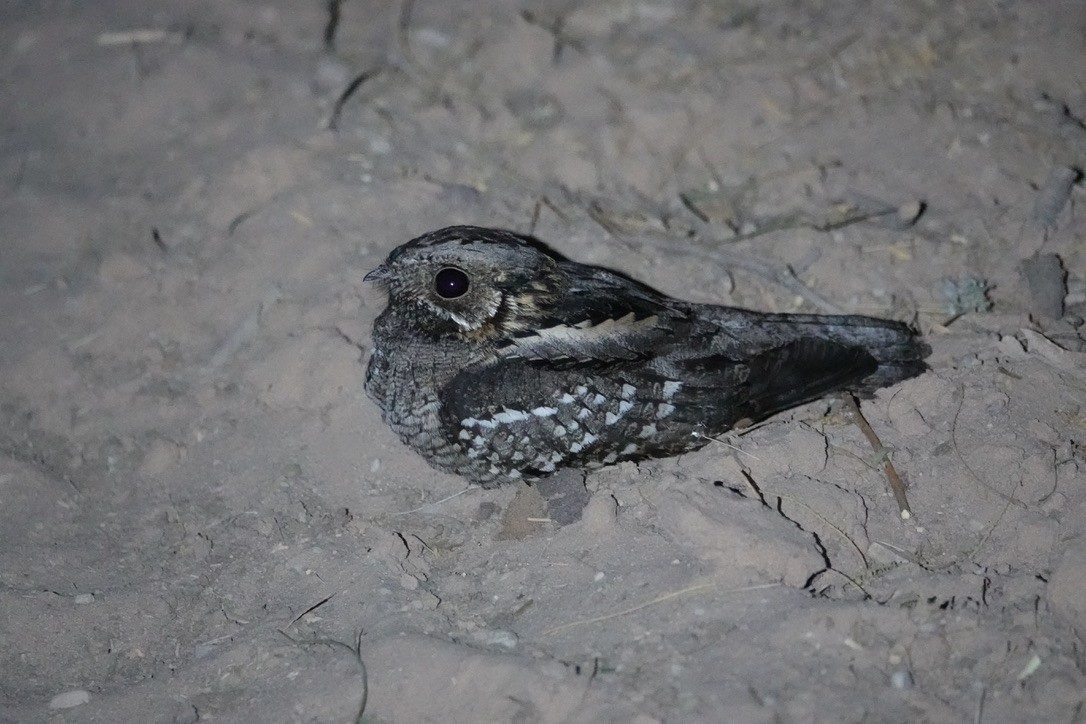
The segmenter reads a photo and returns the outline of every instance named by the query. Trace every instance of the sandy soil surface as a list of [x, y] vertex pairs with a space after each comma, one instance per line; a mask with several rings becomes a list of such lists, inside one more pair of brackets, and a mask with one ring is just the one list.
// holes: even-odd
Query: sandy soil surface
[[[5, 2], [0, 18], [0, 722], [353, 722], [402, 722], [953, 722], [1086, 721], [1086, 358], [1079, 332], [1086, 300], [1080, 170], [1086, 163], [1086, 6], [1079, 0], [1035, 3], [661, 1], [369, 2]], [[582, 521], [556, 528], [534, 489], [479, 490], [434, 471], [393, 437], [361, 390], [371, 322], [384, 300], [360, 278], [398, 243], [452, 222], [532, 231], [570, 258], [613, 266], [676, 296], [775, 310], [844, 310], [916, 320], [934, 346], [931, 373], [883, 392], [863, 408], [908, 483], [915, 519], [903, 523], [871, 446], [826, 402], [797, 409], [696, 455], [594, 473]]]

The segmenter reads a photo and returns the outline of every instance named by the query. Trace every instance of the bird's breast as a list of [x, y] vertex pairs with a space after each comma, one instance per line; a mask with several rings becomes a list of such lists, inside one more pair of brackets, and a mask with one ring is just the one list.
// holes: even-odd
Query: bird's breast
[[398, 336], [384, 336], [375, 329], [374, 349], [369, 361], [365, 382], [365, 392], [379, 406], [384, 420], [405, 443], [425, 454], [442, 445], [440, 392], [467, 362], [462, 345]]

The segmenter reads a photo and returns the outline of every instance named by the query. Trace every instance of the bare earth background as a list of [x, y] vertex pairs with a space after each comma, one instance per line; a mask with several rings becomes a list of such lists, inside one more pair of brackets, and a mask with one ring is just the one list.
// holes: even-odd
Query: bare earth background
[[[499, 2], [342, 2], [337, 23], [323, 1], [4, 2], [0, 18], [0, 721], [25, 722], [353, 721], [367, 693], [366, 722], [1086, 721], [1086, 359], [1078, 333], [1086, 300], [1081, 184], [1070, 185], [1086, 162], [1086, 6], [1081, 1], [945, 3], [926, 0]], [[916, 519], [903, 524], [871, 447], [825, 403], [807, 405], [745, 435], [685, 457], [596, 473], [583, 520], [557, 530], [533, 490], [480, 491], [432, 470], [395, 440], [361, 390], [371, 322], [384, 300], [360, 280], [395, 244], [452, 222], [497, 225], [533, 232], [573, 259], [610, 265], [675, 295], [773, 310], [826, 309], [767, 278], [789, 269], [837, 309], [917, 320], [934, 346], [933, 372], [884, 392], [863, 407], [907, 479]], [[1031, 288], [1020, 264], [1040, 251], [1045, 255]], [[955, 283], [970, 311], [950, 322]], [[884, 206], [903, 213], [837, 225]], [[912, 226], [910, 203], [928, 203]]]

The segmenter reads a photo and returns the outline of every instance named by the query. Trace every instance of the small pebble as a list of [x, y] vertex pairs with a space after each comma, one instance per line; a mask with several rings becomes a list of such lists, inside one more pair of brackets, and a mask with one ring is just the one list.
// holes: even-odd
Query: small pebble
[[913, 688], [914, 682], [911, 672], [906, 669], [898, 669], [891, 673], [890, 682], [894, 689], [907, 690]]
[[72, 708], [90, 702], [91, 694], [85, 690], [73, 690], [56, 695], [52, 698], [48, 705], [48, 709], [65, 709]]
[[519, 640], [516, 634], [510, 631], [499, 629], [493, 630], [481, 630], [474, 632], [472, 636], [476, 641], [485, 646], [490, 646], [503, 648], [509, 650], [515, 649], [518, 644]]
[[94, 595], [90, 593], [86, 593], [82, 594], [79, 594], [74, 597], [74, 602], [79, 605], [82, 605], [94, 603], [95, 601]]
[[333, 56], [322, 56], [318, 61], [314, 74], [313, 81], [314, 90], [319, 94], [329, 94], [335, 92], [341, 92], [349, 83], [351, 79], [350, 68], [340, 59]]

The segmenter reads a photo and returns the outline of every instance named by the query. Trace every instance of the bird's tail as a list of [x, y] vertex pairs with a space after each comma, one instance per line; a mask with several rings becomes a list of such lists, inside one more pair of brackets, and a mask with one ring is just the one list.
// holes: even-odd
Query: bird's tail
[[759, 325], [770, 336], [809, 351], [822, 350], [821, 354], [816, 353], [811, 361], [817, 367], [818, 357], [823, 356], [832, 348], [836, 349], [834, 356], [839, 355], [856, 360], [868, 357], [869, 363], [856, 365], [854, 378], [841, 387], [866, 398], [877, 390], [921, 374], [928, 368], [924, 361], [931, 351], [930, 346], [923, 341], [915, 330], [902, 322], [858, 315], [820, 315], [780, 314], [760, 317]]
[[[717, 307], [700, 309], [702, 318], [713, 322], [718, 331], [709, 355], [702, 355], [685, 363], [689, 368], [701, 370], [719, 369], [725, 373], [725, 385], [734, 384], [729, 371], [734, 360], [742, 360], [746, 371], [741, 393], [734, 398], [723, 423], [728, 424], [745, 417], [756, 420], [836, 391], [846, 390], [862, 397], [870, 397], [877, 390], [918, 375], [927, 369], [924, 359], [930, 354], [930, 347], [920, 339], [916, 331], [901, 322], [857, 315], [772, 314]], [[713, 388], [711, 372], [700, 387]]]

